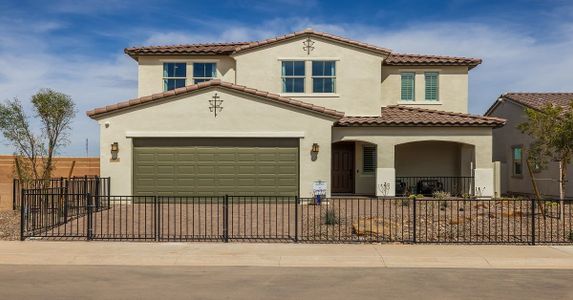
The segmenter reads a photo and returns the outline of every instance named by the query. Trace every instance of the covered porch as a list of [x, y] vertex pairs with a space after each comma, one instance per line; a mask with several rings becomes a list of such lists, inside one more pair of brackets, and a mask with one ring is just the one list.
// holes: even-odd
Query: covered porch
[[504, 123], [500, 119], [430, 110], [394, 106], [383, 108], [380, 117], [346, 117], [339, 121], [333, 129], [332, 140], [332, 159], [331, 178], [333, 195], [346, 195], [407, 196], [413, 194], [422, 194], [430, 197], [435, 192], [446, 192], [455, 197], [473, 195], [485, 197], [495, 196], [494, 169], [492, 158], [492, 128]]
[[446, 192], [453, 196], [460, 197], [474, 194], [474, 179], [473, 172], [475, 164], [475, 146], [460, 143], [445, 141], [428, 141], [410, 142], [396, 145], [391, 149], [379, 148], [377, 144], [358, 140], [336, 142], [332, 144], [332, 195], [390, 195], [389, 180], [377, 185], [378, 157], [394, 152], [395, 188], [395, 196], [408, 196], [414, 194], [420, 194], [431, 197], [434, 192]]

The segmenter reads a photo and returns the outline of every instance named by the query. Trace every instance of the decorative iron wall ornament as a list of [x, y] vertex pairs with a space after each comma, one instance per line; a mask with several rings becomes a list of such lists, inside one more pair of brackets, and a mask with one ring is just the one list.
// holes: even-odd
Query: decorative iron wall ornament
[[221, 100], [217, 93], [215, 93], [212, 98], [209, 102], [210, 106], [209, 107], [210, 112], [213, 112], [215, 117], [217, 117], [218, 112], [221, 112], [223, 108], [221, 105], [223, 102], [223, 100]]
[[304, 48], [303, 46], [303, 50], [307, 52], [307, 55], [310, 55], [310, 52], [314, 50], [314, 48], [313, 46], [315, 42], [309, 37], [307, 37], [307, 39], [303, 42]]

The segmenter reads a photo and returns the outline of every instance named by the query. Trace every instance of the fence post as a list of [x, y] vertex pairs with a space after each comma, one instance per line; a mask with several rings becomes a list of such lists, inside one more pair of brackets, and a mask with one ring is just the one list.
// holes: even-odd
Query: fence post
[[417, 200], [415, 196], [413, 199], [413, 243], [416, 243], [417, 241]]
[[535, 245], [535, 238], [536, 240], [535, 233], [535, 221], [536, 217], [535, 216], [536, 210], [535, 205], [536, 207], [535, 199], [532, 198], [531, 201], [531, 244], [534, 245]]
[[228, 221], [229, 217], [228, 212], [228, 204], [229, 196], [227, 195], [225, 195], [224, 202], [224, 213], [223, 217], [224, 221], [223, 228], [224, 242], [227, 243], [228, 243], [229, 238], [228, 227]]
[[25, 219], [26, 221], [25, 214], [25, 209], [24, 200], [23, 202], [24, 197], [23, 192], [24, 194], [24, 189], [21, 190], [20, 212], [21, 213], [20, 220], [20, 240], [23, 241], [25, 240]]
[[100, 194], [100, 190], [99, 192], [100, 186], [99, 178], [96, 174], [95, 179], [95, 191], [94, 191], [96, 198], [96, 211], [99, 211], [100, 207], [100, 200], [101, 202]]
[[160, 241], [160, 235], [161, 231], [160, 222], [160, 215], [161, 213], [160, 206], [157, 195], [155, 195], [153, 196], [154, 202], [154, 208], [155, 230], [155, 239], [156, 241]]
[[12, 194], [13, 206], [13, 210], [15, 210], [17, 209], [16, 202], [16, 196], [17, 198], [16, 191], [16, 185], [17, 179], [14, 178], [13, 181], [13, 189]]
[[88, 193], [84, 195], [86, 195], [87, 199], [86, 204], [87, 202], [87, 240], [89, 241], [93, 239], [93, 224], [92, 205], [92, 199], [90, 193]]
[[298, 226], [299, 218], [298, 214], [299, 198], [298, 196], [295, 196], [295, 243], [298, 243]]

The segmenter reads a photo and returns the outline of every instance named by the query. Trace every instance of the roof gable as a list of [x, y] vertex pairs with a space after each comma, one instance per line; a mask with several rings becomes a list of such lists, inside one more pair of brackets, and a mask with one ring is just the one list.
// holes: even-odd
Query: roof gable
[[509, 93], [502, 94], [486, 112], [485, 115], [491, 115], [502, 101], [508, 101], [524, 107], [540, 110], [547, 104], [551, 104], [563, 107], [567, 107], [573, 100], [573, 93], [563, 92], [549, 92], [545, 93], [541, 92], [533, 93], [535, 92], [507, 92]]
[[238, 46], [233, 54], [234, 55], [260, 48], [261, 47], [273, 45], [285, 42], [305, 36], [311, 37], [311, 36], [320, 38], [337, 43], [346, 45], [362, 49], [381, 55], [386, 56], [391, 53], [391, 49], [384, 48], [369, 44], [322, 32], [318, 32], [311, 29], [306, 29], [304, 30], [260, 41], [252, 42], [245, 45]]
[[344, 116], [344, 113], [316, 105], [285, 97], [275, 94], [226, 82], [217, 79], [183, 87], [165, 92], [142, 97], [125, 101], [111, 105], [94, 109], [86, 112], [87, 116], [93, 119], [96, 119], [104, 115], [118, 112], [135, 107], [152, 103], [157, 103], [174, 97], [188, 94], [213, 87], [218, 87], [232, 91], [257, 97], [273, 103], [279, 104], [310, 112], [334, 119], [338, 119]]

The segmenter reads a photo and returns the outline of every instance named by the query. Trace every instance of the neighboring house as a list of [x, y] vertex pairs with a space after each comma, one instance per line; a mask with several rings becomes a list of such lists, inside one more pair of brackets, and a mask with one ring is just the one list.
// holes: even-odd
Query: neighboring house
[[101, 174], [112, 177], [112, 193], [126, 195], [168, 194], [189, 195], [291, 195], [312, 196], [315, 181], [324, 181], [327, 187], [326, 194], [393, 195], [414, 192], [421, 187], [450, 189], [457, 194], [470, 193], [472, 188], [465, 180], [475, 174], [475, 183], [483, 195], [493, 195], [492, 129], [505, 123], [502, 119], [468, 114], [468, 71], [482, 63], [480, 59], [395, 53], [387, 49], [308, 29], [303, 31], [256, 42], [199, 44], [126, 48], [125, 52], [138, 62], [139, 98], [92, 110], [86, 114], [100, 123]]
[[[507, 125], [493, 130], [493, 160], [501, 162], [501, 192], [505, 194], [534, 194], [531, 178], [526, 165], [527, 151], [532, 141], [531, 137], [522, 133], [516, 126], [527, 121], [526, 108], [540, 110], [547, 104], [566, 106], [573, 100], [573, 93], [507, 93], [500, 96], [494, 104], [486, 112], [486, 116], [498, 117], [507, 119]], [[540, 193], [546, 196], [559, 197], [559, 163], [550, 161], [546, 169], [536, 169], [536, 166], [532, 166]], [[566, 188], [566, 197], [573, 197], [573, 165], [570, 165], [568, 175], [569, 181]]]

